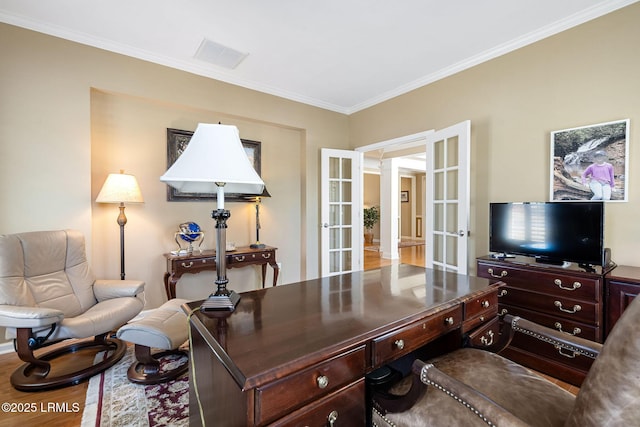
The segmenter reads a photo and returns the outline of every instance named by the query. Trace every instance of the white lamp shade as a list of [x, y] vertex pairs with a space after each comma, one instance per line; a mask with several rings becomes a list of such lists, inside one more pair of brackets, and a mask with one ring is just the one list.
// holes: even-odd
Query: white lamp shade
[[109, 174], [105, 182], [96, 199], [96, 202], [101, 203], [142, 203], [144, 202], [141, 191], [135, 176], [122, 173], [117, 174]]
[[215, 124], [206, 124], [200, 123], [185, 150], [170, 168], [159, 179], [182, 192], [195, 193], [217, 193], [218, 183], [224, 184], [224, 193], [245, 194], [262, 194], [264, 183], [253, 167], [241, 143], [238, 129], [234, 126]]

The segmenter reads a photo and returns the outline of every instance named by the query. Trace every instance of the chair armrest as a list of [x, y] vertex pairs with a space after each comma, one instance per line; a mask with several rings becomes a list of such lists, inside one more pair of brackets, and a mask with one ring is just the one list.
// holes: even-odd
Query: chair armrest
[[562, 349], [594, 359], [598, 356], [602, 348], [602, 344], [559, 331], [554, 329], [543, 326], [519, 317], [506, 314], [504, 317], [505, 324], [510, 324], [512, 331], [526, 334], [537, 339], [552, 344], [562, 351]]
[[489, 425], [516, 427], [524, 427], [529, 425], [480, 392], [438, 370], [434, 365], [425, 363], [420, 360], [415, 360], [412, 366], [412, 369], [415, 375], [419, 376], [421, 382], [428, 386], [432, 386], [443, 392], [449, 397], [453, 399], [474, 413]]
[[50, 325], [54, 323], [60, 323], [64, 318], [63, 311], [47, 308], [4, 305], [0, 305], [0, 326], [11, 328], [36, 328]]
[[136, 280], [121, 280], [97, 279], [94, 284], [94, 295], [98, 301], [102, 301], [115, 298], [124, 297], [134, 297], [144, 291], [145, 282]]

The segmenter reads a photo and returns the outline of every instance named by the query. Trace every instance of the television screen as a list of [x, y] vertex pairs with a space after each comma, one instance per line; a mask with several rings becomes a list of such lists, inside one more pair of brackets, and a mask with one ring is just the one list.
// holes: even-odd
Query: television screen
[[601, 265], [603, 257], [604, 204], [600, 202], [529, 202], [525, 203], [490, 203], [490, 251], [507, 255], [511, 254], [535, 257], [540, 262], [556, 263], [573, 262], [583, 264]]

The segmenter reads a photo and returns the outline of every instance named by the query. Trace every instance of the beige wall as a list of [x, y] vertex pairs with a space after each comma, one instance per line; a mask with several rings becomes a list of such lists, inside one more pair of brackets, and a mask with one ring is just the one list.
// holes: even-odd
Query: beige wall
[[[640, 189], [640, 174], [633, 174], [638, 156], [640, 106], [638, 102], [640, 58], [635, 54], [640, 38], [640, 4], [634, 4], [617, 12], [355, 114], [350, 117], [0, 23], [0, 154], [0, 234], [44, 229], [77, 228], [85, 233], [92, 262], [98, 274], [117, 278], [119, 246], [115, 206], [94, 204], [93, 200], [107, 174], [121, 169], [139, 176], [146, 201], [145, 205], [127, 207], [127, 277], [140, 277], [148, 283], [148, 307], [156, 306], [164, 298], [161, 280], [164, 270], [162, 254], [173, 248], [172, 233], [178, 223], [190, 218], [211, 231], [210, 207], [203, 203], [166, 203], [163, 185], [157, 180], [166, 166], [166, 127], [193, 129], [200, 120], [236, 124], [245, 138], [263, 141], [262, 173], [273, 197], [263, 202], [264, 242], [279, 247], [284, 283], [318, 276], [319, 222], [318, 186], [319, 148], [355, 147], [425, 130], [441, 128], [466, 119], [472, 120], [471, 259], [488, 251], [488, 202], [511, 200], [547, 200], [549, 184], [549, 131], [625, 118], [631, 118], [629, 203], [607, 203], [606, 243], [618, 264], [640, 265], [637, 255], [640, 229], [636, 211]], [[249, 205], [233, 204], [229, 235], [239, 244], [250, 242], [253, 215]], [[243, 290], [256, 285], [256, 271], [230, 270], [231, 287]], [[193, 286], [182, 289], [202, 296], [210, 291]]]
[[[262, 141], [262, 173], [272, 197], [264, 201], [262, 242], [279, 247], [278, 256], [283, 268], [280, 284], [319, 276], [319, 206], [317, 202], [320, 147], [348, 148], [348, 120], [347, 116], [48, 36], [0, 23], [0, 51], [4, 59], [0, 66], [0, 199], [3, 207], [0, 223], [1, 234], [46, 229], [75, 228], [85, 233], [91, 262], [98, 276], [119, 277], [119, 243], [116, 206], [94, 204], [94, 199], [108, 173], [124, 170], [138, 176], [146, 204], [127, 206], [126, 247], [127, 278], [139, 278], [147, 282], [147, 307], [157, 306], [165, 299], [162, 281], [165, 266], [162, 254], [174, 248], [173, 234], [180, 222], [193, 219], [207, 230], [207, 247], [213, 246], [213, 220], [209, 217], [214, 205], [198, 202], [168, 203], [160, 176], [166, 169], [166, 127], [194, 130], [199, 121], [238, 125], [243, 138]], [[232, 203], [228, 237], [239, 245], [252, 243], [254, 237], [254, 211], [252, 205]], [[258, 286], [257, 268], [229, 270], [230, 287], [242, 291]], [[182, 288], [188, 297], [207, 296], [212, 288], [199, 289], [189, 285]]]
[[550, 131], [628, 118], [632, 120], [629, 138], [630, 168], [627, 203], [609, 202], [606, 207], [605, 245], [612, 248], [613, 260], [619, 264], [640, 266], [638, 243], [640, 239], [640, 223], [637, 219], [638, 202], [640, 194], [640, 174], [634, 173], [640, 160], [640, 103], [637, 98], [640, 93], [640, 58], [636, 53], [640, 39], [640, 4], [634, 4], [621, 10], [516, 51], [350, 116], [350, 141], [353, 148], [430, 129], [439, 129], [467, 119], [471, 119], [471, 228], [470, 271], [475, 272], [475, 257], [488, 253], [488, 203], [495, 201], [549, 201], [550, 165]]

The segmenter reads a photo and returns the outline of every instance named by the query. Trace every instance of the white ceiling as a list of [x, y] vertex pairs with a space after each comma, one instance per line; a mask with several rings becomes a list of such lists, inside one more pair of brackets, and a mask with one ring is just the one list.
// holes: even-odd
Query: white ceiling
[[[275, 95], [346, 114], [355, 112], [610, 12], [639, 0], [305, 0], [28, 0], [0, 0], [0, 21]], [[204, 38], [249, 55], [233, 70], [193, 58]]]

